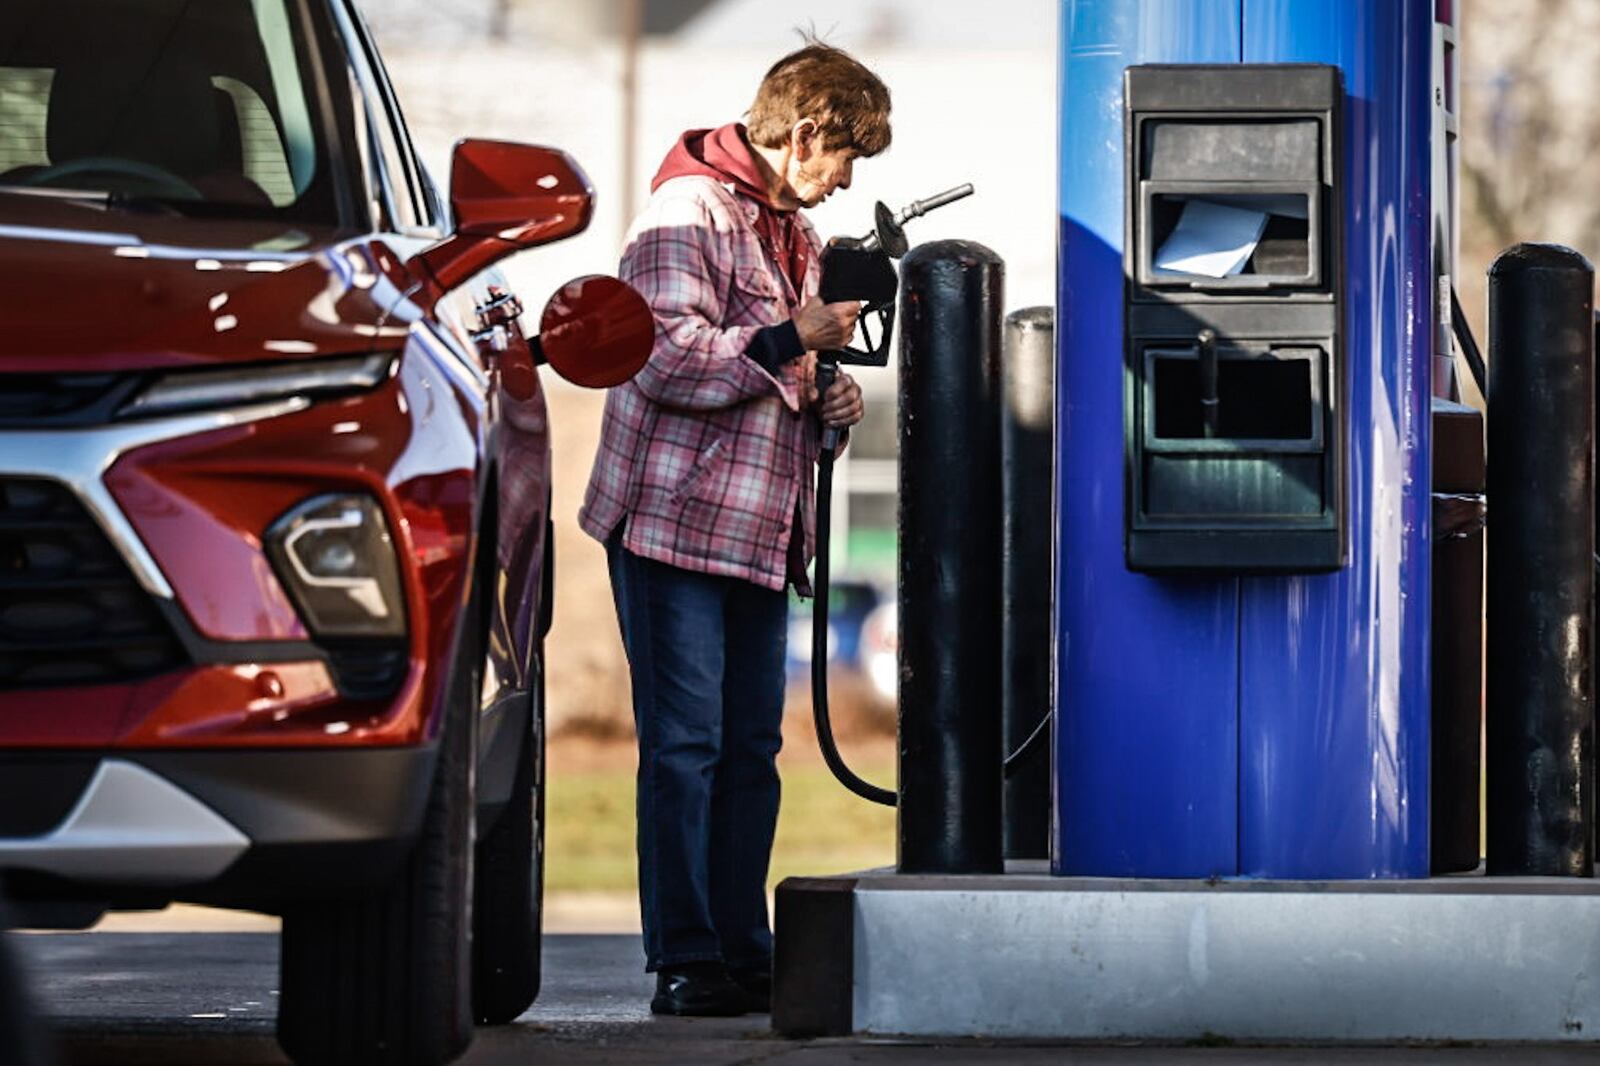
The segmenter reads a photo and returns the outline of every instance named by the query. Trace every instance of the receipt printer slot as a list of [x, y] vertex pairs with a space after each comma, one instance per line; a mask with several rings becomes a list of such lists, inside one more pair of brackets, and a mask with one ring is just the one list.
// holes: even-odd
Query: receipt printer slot
[[1259, 289], [1274, 286], [1316, 287], [1322, 281], [1321, 190], [1311, 185], [1220, 183], [1213, 184], [1145, 181], [1140, 188], [1142, 215], [1139, 273], [1141, 283], [1151, 286], [1181, 286], [1200, 289]]

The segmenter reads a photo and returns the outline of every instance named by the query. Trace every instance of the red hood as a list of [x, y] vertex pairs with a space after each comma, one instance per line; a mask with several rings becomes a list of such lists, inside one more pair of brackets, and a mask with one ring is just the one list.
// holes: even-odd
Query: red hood
[[779, 257], [795, 294], [801, 293], [807, 272], [810, 247], [792, 211], [783, 211], [771, 205], [765, 185], [765, 177], [757, 166], [750, 150], [745, 126], [735, 123], [708, 130], [693, 130], [685, 132], [667, 155], [652, 182], [652, 192], [671, 178], [693, 175], [710, 177], [720, 182], [729, 182], [760, 206], [755, 223], [757, 232], [770, 249], [783, 251]]
[[96, 203], [0, 192], [0, 305], [22, 311], [6, 315], [0, 338], [0, 371], [51, 371], [129, 369], [213, 362], [252, 361], [358, 352], [395, 344], [406, 334], [403, 326], [385, 328], [385, 316], [411, 282], [397, 253], [371, 238], [344, 240], [332, 229], [267, 222], [224, 221], [111, 211]]
[[728, 124], [714, 129], [693, 130], [685, 132], [664, 159], [652, 183], [652, 192], [666, 181], [677, 177], [691, 175], [708, 176], [720, 181], [733, 183], [749, 196], [764, 204], [769, 200], [764, 177], [756, 165], [749, 149], [744, 125]]

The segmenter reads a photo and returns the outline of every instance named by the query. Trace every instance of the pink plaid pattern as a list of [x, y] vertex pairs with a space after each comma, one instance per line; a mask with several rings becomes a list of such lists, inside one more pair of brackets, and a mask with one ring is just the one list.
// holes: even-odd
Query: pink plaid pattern
[[[646, 365], [633, 380], [609, 391], [599, 447], [579, 520], [586, 532], [603, 541], [624, 522], [623, 547], [640, 556], [695, 571], [738, 578], [779, 591], [790, 581], [809, 593], [803, 569], [814, 553], [814, 460], [818, 443], [816, 421], [803, 402], [809, 375], [797, 359], [774, 377], [744, 354], [758, 328], [786, 321], [800, 302], [818, 291], [820, 243], [808, 220], [799, 219], [813, 251], [801, 294], [795, 292], [763, 249], [753, 227], [756, 203], [709, 177], [683, 176], [662, 183], [630, 231], [619, 274], [644, 295], [656, 316], [656, 341]], [[791, 573], [787, 551], [798, 506], [804, 537], [800, 573]]]

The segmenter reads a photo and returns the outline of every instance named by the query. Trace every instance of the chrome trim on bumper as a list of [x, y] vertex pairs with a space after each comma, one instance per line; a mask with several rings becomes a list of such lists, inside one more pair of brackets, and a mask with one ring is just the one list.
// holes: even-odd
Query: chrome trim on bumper
[[110, 757], [102, 761], [77, 804], [58, 827], [41, 837], [0, 838], [0, 868], [26, 869], [88, 882], [170, 887], [214, 879], [251, 846], [249, 838], [205, 804], [161, 776], [130, 762]]
[[169, 440], [273, 418], [305, 409], [310, 401], [298, 397], [232, 409], [74, 429], [29, 429], [0, 431], [0, 475], [46, 479], [66, 484], [95, 518], [147, 592], [171, 601], [174, 591], [103, 483], [103, 474], [127, 451]]

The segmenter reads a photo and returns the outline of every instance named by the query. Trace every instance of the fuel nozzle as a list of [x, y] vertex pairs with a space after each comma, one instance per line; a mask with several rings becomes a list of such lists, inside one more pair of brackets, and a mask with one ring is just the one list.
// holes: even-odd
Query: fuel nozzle
[[905, 256], [909, 246], [903, 228], [904, 223], [974, 193], [974, 186], [969, 182], [912, 203], [897, 215], [881, 201], [876, 203], [874, 231], [860, 240], [860, 248], [870, 251], [881, 249], [894, 260]]
[[[846, 347], [819, 355], [819, 362], [880, 366], [886, 365], [888, 341], [893, 327], [898, 278], [894, 262], [909, 250], [902, 224], [936, 208], [973, 194], [973, 185], [965, 184], [911, 204], [897, 215], [881, 202], [876, 203], [874, 230], [863, 238], [835, 237], [822, 250], [819, 295], [824, 302], [856, 301], [863, 304], [859, 327], [866, 346], [862, 348]], [[877, 340], [873, 339], [870, 323], [876, 323]]]

